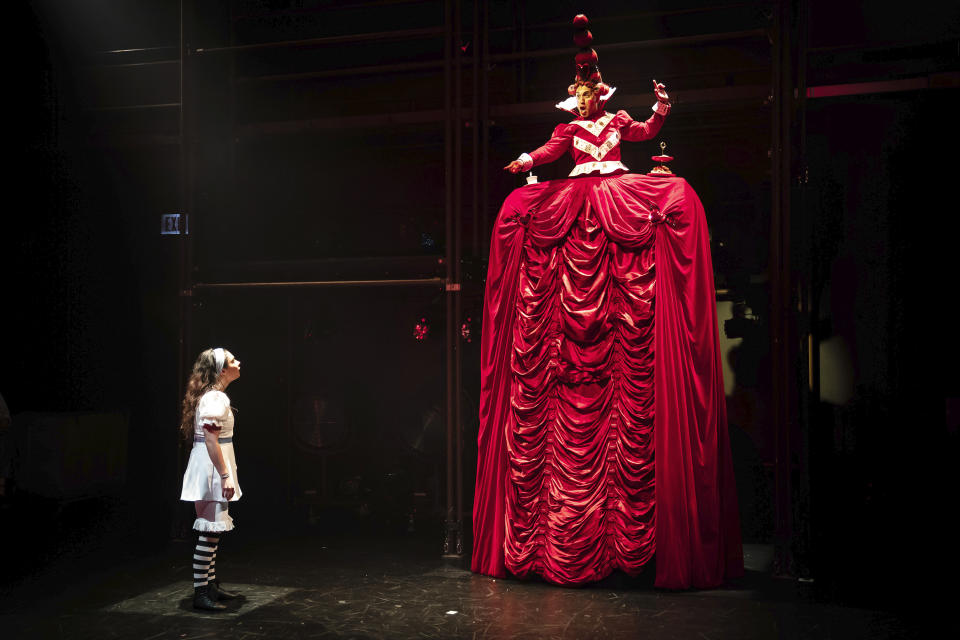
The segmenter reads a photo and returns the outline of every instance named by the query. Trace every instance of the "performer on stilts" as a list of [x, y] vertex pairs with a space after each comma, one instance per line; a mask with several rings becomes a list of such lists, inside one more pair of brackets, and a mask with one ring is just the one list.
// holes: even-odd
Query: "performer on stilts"
[[558, 584], [573, 585], [599, 580], [617, 569], [634, 576], [656, 555], [656, 585], [669, 588], [712, 587], [742, 573], [742, 551], [727, 428], [712, 266], [707, 225], [700, 200], [686, 181], [672, 174], [632, 175], [621, 161], [620, 142], [648, 140], [657, 134], [671, 108], [665, 86], [654, 81], [653, 116], [640, 123], [624, 111], [604, 110], [616, 89], [603, 83], [586, 16], [575, 17], [576, 75], [567, 100], [556, 105], [578, 117], [556, 127], [548, 142], [504, 167], [515, 174], [571, 153], [575, 164], [567, 179], [529, 184], [508, 195], [493, 231], [486, 287], [481, 354], [481, 398], [478, 469], [474, 513], [473, 570], [490, 575], [540, 576]]
[[229, 512], [229, 502], [239, 500], [242, 494], [237, 477], [237, 467], [233, 445], [234, 417], [229, 398], [223, 391], [240, 376], [240, 361], [223, 348], [203, 350], [194, 364], [183, 400], [181, 430], [184, 436], [192, 439], [193, 446], [183, 479], [181, 500], [194, 502], [196, 515], [193, 528], [197, 534], [197, 543], [192, 556], [194, 588], [193, 607], [201, 610], [218, 611], [227, 608], [218, 601], [236, 598], [239, 594], [224, 589], [216, 577], [216, 557], [221, 536], [235, 527]]

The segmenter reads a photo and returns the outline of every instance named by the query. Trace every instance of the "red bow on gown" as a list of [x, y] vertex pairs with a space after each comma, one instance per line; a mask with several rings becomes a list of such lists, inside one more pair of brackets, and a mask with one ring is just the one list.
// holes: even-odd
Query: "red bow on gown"
[[579, 584], [602, 579], [616, 569], [635, 576], [656, 553], [656, 586], [668, 588], [712, 587], [744, 571], [735, 490], [728, 438], [711, 257], [704, 211], [696, 193], [683, 178], [622, 174], [571, 178], [524, 186], [511, 193], [502, 207], [492, 236], [483, 321], [479, 452], [473, 526], [473, 571], [495, 576], [538, 574], [557, 584]]

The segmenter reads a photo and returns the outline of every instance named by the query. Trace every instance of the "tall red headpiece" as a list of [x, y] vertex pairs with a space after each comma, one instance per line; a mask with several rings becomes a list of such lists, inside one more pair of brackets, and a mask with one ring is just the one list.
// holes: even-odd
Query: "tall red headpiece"
[[568, 88], [569, 95], [575, 95], [576, 82], [593, 82], [600, 90], [602, 96], [610, 90], [603, 82], [598, 66], [598, 57], [596, 51], [591, 48], [593, 37], [589, 29], [589, 19], [583, 14], [578, 14], [573, 20], [573, 25], [575, 29], [574, 38], [575, 45], [580, 49], [575, 58], [576, 70], [575, 83]]

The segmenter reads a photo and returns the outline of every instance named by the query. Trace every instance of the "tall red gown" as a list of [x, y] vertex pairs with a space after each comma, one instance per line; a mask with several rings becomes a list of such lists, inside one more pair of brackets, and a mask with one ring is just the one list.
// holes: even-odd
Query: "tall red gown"
[[495, 576], [537, 574], [556, 584], [575, 585], [602, 579], [616, 569], [635, 576], [656, 553], [656, 585], [664, 588], [712, 587], [742, 573], [743, 566], [733, 472], [728, 439], [711, 258], [704, 210], [694, 190], [681, 178], [629, 174], [620, 162], [619, 142], [653, 138], [664, 120], [658, 113], [642, 124], [623, 112], [601, 113], [557, 127], [549, 142], [529, 155], [534, 165], [552, 161], [569, 151], [576, 162], [570, 178], [523, 186], [510, 194], [501, 209], [492, 237], [483, 322], [479, 455], [473, 525], [473, 571]]

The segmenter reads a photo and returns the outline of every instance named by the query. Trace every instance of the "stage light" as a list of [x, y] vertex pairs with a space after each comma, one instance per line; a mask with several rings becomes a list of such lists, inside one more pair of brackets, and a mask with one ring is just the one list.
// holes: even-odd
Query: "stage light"
[[414, 338], [419, 342], [423, 342], [429, 335], [430, 331], [430, 322], [426, 317], [422, 317], [415, 325], [413, 333]]
[[473, 333], [473, 326], [472, 317], [467, 316], [461, 324], [460, 331], [461, 336], [465, 342], [472, 343]]

